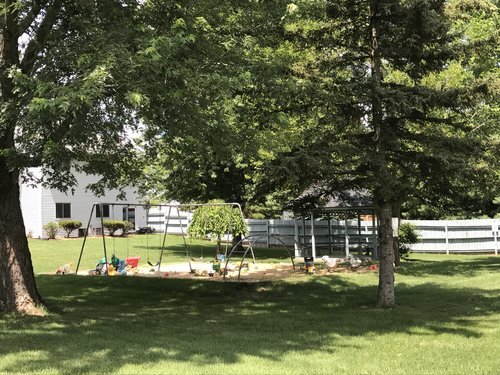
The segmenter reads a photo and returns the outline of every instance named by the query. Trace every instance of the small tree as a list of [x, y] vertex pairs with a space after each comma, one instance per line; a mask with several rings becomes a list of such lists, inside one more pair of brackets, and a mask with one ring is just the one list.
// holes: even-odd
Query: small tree
[[123, 227], [122, 236], [124, 237], [128, 235], [128, 232], [134, 228], [134, 224], [128, 221], [124, 221], [123, 223]]
[[399, 253], [401, 258], [408, 258], [411, 250], [410, 245], [414, 244], [419, 242], [420, 238], [418, 231], [416, 228], [416, 226], [410, 223], [402, 223], [399, 228]]
[[[188, 230], [188, 234], [192, 237], [198, 238], [202, 238], [208, 235], [215, 236], [217, 243], [216, 253], [220, 254], [220, 243], [223, 235], [230, 233], [234, 236], [237, 235], [245, 235], [247, 232], [246, 224], [238, 209], [233, 208], [229, 206], [205, 206], [197, 208], [194, 212], [193, 218]], [[212, 201], [209, 203], [223, 203], [219, 201]]]
[[62, 220], [60, 221], [59, 222], [59, 226], [63, 228], [66, 232], [66, 238], [69, 238], [72, 232], [82, 226], [82, 222], [77, 220]]
[[111, 237], [114, 237], [117, 230], [121, 230], [123, 231], [125, 227], [125, 223], [124, 221], [114, 220], [104, 220], [103, 223], [104, 227], [108, 230]]
[[50, 222], [46, 224], [43, 227], [47, 235], [49, 240], [51, 239], [55, 239], [58, 231], [59, 229], [59, 224], [56, 222]]

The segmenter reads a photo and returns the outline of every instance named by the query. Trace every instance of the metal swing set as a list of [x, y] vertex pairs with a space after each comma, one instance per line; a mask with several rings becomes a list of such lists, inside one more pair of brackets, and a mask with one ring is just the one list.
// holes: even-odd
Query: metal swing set
[[[101, 234], [103, 243], [103, 252], [105, 264], [105, 270], [104, 274], [108, 275], [108, 251], [105, 237], [103, 213], [103, 207], [107, 205], [111, 207], [114, 215], [114, 206], [127, 207], [127, 217], [129, 207], [143, 207], [146, 211], [146, 226], [148, 223], [149, 213], [149, 209], [154, 206], [159, 208], [161, 213], [162, 208], [168, 208], [168, 214], [166, 218], [163, 239], [161, 240], [159, 261], [155, 264], [151, 263], [149, 257], [149, 238], [146, 239], [146, 246], [148, 257], [147, 261], [149, 265], [160, 271], [163, 256], [172, 213], [176, 214], [176, 218], [179, 222], [183, 243], [186, 253], [186, 257], [189, 264], [190, 272], [194, 272], [192, 264], [192, 259], [186, 237], [187, 233], [185, 233], [182, 223], [181, 214], [181, 209], [189, 210], [189, 208], [223, 206], [230, 207], [230, 218], [227, 231], [225, 255], [228, 259], [228, 243], [233, 233], [233, 227], [232, 223], [233, 217], [233, 210], [237, 209], [243, 220], [244, 218], [240, 203], [216, 203], [194, 204], [145, 204], [127, 203], [94, 203], [91, 210], [84, 237], [75, 273], [78, 273], [92, 221], [94, 213], [99, 209], [100, 215]], [[252, 246], [244, 252], [245, 257], [249, 250], [255, 263], [255, 257]], [[229, 256], [237, 252], [236, 245], [230, 249]], [[127, 245], [127, 257], [129, 250], [129, 245]], [[147, 236], [150, 231], [146, 231]]]

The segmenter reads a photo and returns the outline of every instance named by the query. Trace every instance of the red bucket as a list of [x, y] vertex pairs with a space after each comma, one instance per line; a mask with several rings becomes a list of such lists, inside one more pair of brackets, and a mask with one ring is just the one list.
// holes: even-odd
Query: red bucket
[[135, 268], [138, 266], [138, 263], [140, 259], [140, 257], [129, 257], [131, 258], [126, 258], [126, 263], [132, 267]]

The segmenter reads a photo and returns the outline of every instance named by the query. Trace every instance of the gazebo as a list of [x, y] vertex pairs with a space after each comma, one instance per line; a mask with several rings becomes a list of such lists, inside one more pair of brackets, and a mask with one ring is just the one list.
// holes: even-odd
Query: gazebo
[[[321, 206], [315, 205], [300, 209], [294, 208], [294, 220], [295, 256], [311, 256], [315, 258], [322, 255], [331, 255], [336, 251], [343, 251], [346, 257], [350, 254], [351, 249], [371, 253], [374, 258], [378, 258], [378, 251], [377, 230], [378, 222], [375, 209], [370, 194], [364, 192], [349, 192], [331, 199], [325, 204]], [[310, 254], [300, 254], [299, 243], [306, 252], [310, 248]]]

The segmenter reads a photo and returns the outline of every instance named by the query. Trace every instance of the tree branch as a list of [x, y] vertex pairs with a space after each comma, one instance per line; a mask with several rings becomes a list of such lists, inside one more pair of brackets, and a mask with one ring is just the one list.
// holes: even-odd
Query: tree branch
[[57, 18], [57, 16], [62, 6], [62, 0], [53, 0], [52, 5], [48, 7], [45, 16], [37, 29], [33, 38], [28, 44], [23, 58], [20, 65], [23, 73], [28, 74], [31, 72], [36, 60], [38, 54], [42, 49], [43, 45], [47, 38]]
[[27, 31], [30, 26], [35, 20], [40, 13], [43, 8], [47, 5], [47, 0], [42, 1], [38, 0], [34, 0], [33, 5], [23, 18], [19, 20], [18, 25], [18, 37]]

